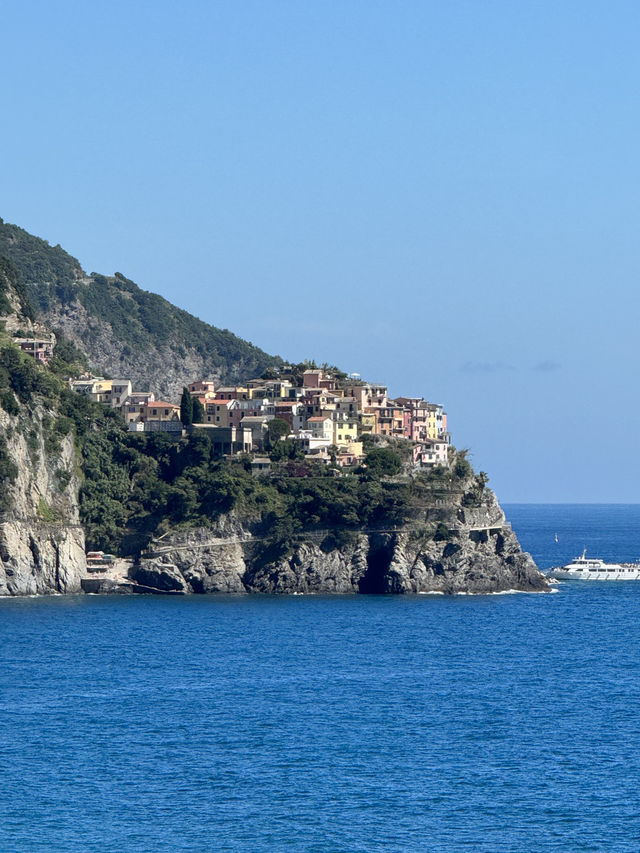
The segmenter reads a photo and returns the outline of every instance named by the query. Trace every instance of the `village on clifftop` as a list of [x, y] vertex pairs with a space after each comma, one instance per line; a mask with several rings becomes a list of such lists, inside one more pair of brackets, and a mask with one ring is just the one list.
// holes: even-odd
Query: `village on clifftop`
[[73, 390], [119, 411], [131, 431], [159, 431], [182, 434], [185, 430], [204, 429], [209, 432], [215, 454], [221, 456], [243, 453], [264, 453], [271, 420], [280, 419], [288, 425], [287, 438], [297, 442], [304, 453], [319, 461], [334, 461], [343, 469], [359, 464], [364, 455], [362, 435], [370, 435], [404, 439], [413, 442], [413, 463], [418, 468], [446, 466], [450, 439], [447, 429], [447, 416], [442, 407], [419, 398], [403, 397], [389, 399], [386, 387], [363, 382], [351, 376], [343, 380], [321, 369], [308, 369], [303, 372], [301, 385], [293, 383], [293, 375], [283, 368], [276, 379], [253, 379], [242, 385], [215, 387], [214, 381], [198, 380], [187, 386], [188, 393], [201, 404], [201, 421], [183, 425], [180, 404], [155, 399], [154, 392], [135, 392], [129, 379], [105, 379], [90, 375], [69, 382]]
[[[347, 469], [359, 465], [364, 457], [363, 436], [402, 439], [412, 442], [412, 458], [415, 469], [447, 467], [450, 435], [447, 429], [447, 416], [442, 406], [416, 397], [389, 398], [386, 386], [363, 382], [357, 374], [347, 375], [312, 366], [302, 372], [285, 367], [268, 369], [269, 377], [255, 378], [242, 385], [217, 387], [212, 380], [196, 380], [185, 389], [200, 414], [186, 423], [179, 404], [156, 399], [154, 392], [134, 390], [131, 380], [125, 378], [107, 379], [89, 374], [68, 381], [74, 391], [120, 412], [129, 429], [138, 432], [164, 432], [182, 435], [195, 429], [208, 431], [215, 457], [252, 453], [254, 470], [259, 471], [269, 468], [269, 458], [260, 458], [269, 444], [270, 430], [269, 423], [277, 419], [287, 423], [280, 436], [295, 441], [307, 457]], [[16, 343], [38, 361], [46, 364], [52, 356], [55, 338], [50, 339], [15, 339]]]

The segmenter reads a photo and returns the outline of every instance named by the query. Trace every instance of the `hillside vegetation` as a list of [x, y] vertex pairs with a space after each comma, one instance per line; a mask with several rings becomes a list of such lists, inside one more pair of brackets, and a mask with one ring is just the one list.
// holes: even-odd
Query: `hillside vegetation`
[[[0, 510], [11, 510], [11, 489], [19, 472], [7, 449], [8, 431], [21, 431], [35, 454], [40, 446], [54, 465], [63, 437], [73, 435], [80, 475], [79, 510], [89, 548], [101, 548], [123, 554], [137, 554], [155, 536], [173, 528], [205, 525], [230, 512], [261, 532], [267, 548], [283, 554], [304, 531], [330, 529], [337, 544], [363, 528], [385, 529], [420, 519], [435, 499], [470, 488], [471, 469], [463, 458], [450, 472], [442, 470], [411, 478], [402, 475], [404, 461], [402, 447], [378, 447], [371, 441], [363, 468], [353, 474], [341, 477], [336, 469], [304, 459], [291, 441], [279, 441], [270, 448], [274, 468], [270, 476], [252, 476], [250, 458], [216, 459], [209, 434], [204, 430], [180, 439], [160, 433], [136, 433], [129, 431], [118, 413], [71, 391], [56, 373], [68, 374], [75, 362], [59, 361], [46, 368], [20, 351], [4, 333], [0, 333], [0, 405], [10, 418], [10, 426], [0, 432]], [[40, 422], [44, 440], [40, 441], [33, 427], [35, 411], [47, 412]], [[422, 531], [427, 537], [443, 538], [449, 534], [441, 526]], [[69, 479], [68, 472], [59, 470], [60, 490], [65, 490]]]
[[227, 330], [214, 327], [173, 305], [161, 296], [144, 290], [120, 273], [110, 276], [84, 272], [78, 261], [58, 245], [54, 246], [18, 227], [0, 221], [0, 255], [5, 255], [19, 272], [20, 284], [36, 315], [58, 333], [62, 332], [84, 352], [95, 371], [114, 376], [129, 376], [139, 388], [150, 387], [161, 394], [175, 398], [184, 384], [198, 377], [210, 377], [222, 382], [238, 382], [260, 374], [268, 367], [279, 364], [279, 360]]

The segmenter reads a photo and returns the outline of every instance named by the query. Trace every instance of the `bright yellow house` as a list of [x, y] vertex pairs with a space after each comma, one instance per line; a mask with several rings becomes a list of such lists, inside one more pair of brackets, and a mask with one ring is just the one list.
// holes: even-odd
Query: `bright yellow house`
[[358, 435], [358, 423], [354, 420], [340, 419], [333, 422], [333, 444], [339, 447], [346, 446], [357, 441]]
[[443, 411], [443, 406], [436, 404], [427, 404], [427, 437], [431, 439], [437, 439], [446, 428], [446, 416]]

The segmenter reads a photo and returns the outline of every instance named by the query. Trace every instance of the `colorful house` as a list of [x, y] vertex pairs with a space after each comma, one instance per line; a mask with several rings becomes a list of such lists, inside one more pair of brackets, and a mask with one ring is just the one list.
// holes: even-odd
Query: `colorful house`
[[359, 416], [361, 431], [362, 433], [373, 434], [377, 434], [378, 428], [378, 414], [377, 410], [371, 410], [367, 412], [360, 412]]
[[379, 435], [399, 438], [404, 437], [404, 411], [402, 407], [395, 405], [390, 401], [386, 407], [380, 407], [377, 412], [378, 417], [377, 424], [377, 434]]
[[306, 408], [303, 403], [293, 400], [274, 400], [274, 416], [286, 421], [293, 432], [297, 432], [305, 427], [306, 419]]
[[448, 467], [448, 444], [445, 440], [428, 438], [414, 445], [413, 452], [413, 459], [415, 467], [424, 468], [431, 468], [437, 465]]
[[416, 441], [426, 438], [428, 435], [428, 420], [429, 416], [428, 407], [429, 404], [422, 398], [398, 397], [395, 402], [402, 406], [408, 416], [405, 421], [406, 433], [406, 437]]
[[357, 441], [358, 435], [358, 423], [355, 419], [339, 416], [336, 418], [332, 419], [333, 427], [333, 444], [339, 447], [347, 446]]
[[238, 400], [205, 400], [205, 415], [204, 422], [216, 425], [222, 427], [238, 426], [242, 416], [240, 412], [233, 423], [231, 415], [232, 411], [238, 411]]
[[427, 403], [428, 412], [427, 431], [427, 438], [436, 439], [441, 435], [446, 432], [446, 415], [443, 411], [443, 407], [437, 404]]
[[346, 395], [356, 399], [358, 410], [362, 411], [372, 408], [383, 408], [387, 406], [388, 400], [387, 386], [368, 384], [358, 384], [356, 385], [347, 385], [344, 390]]
[[342, 468], [352, 467], [356, 465], [360, 464], [364, 455], [363, 450], [363, 446], [361, 442], [354, 442], [346, 447], [340, 447], [336, 459], [336, 464]]
[[91, 395], [92, 399], [96, 402], [105, 403], [110, 403], [112, 391], [113, 380], [97, 379], [95, 383], [93, 391]]
[[130, 423], [138, 421], [144, 421], [145, 413], [145, 407], [155, 400], [155, 396], [153, 392], [133, 392], [125, 401], [120, 408], [121, 413], [126, 423]]
[[230, 400], [234, 399], [241, 400], [247, 400], [251, 399], [252, 393], [246, 386], [229, 386], [219, 388], [214, 394], [213, 399], [218, 400]]

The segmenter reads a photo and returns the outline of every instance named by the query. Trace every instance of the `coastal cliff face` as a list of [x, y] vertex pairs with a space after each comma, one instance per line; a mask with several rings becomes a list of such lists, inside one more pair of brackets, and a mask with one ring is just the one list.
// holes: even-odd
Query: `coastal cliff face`
[[495, 497], [489, 492], [488, 502], [480, 509], [468, 509], [453, 505], [439, 507], [436, 512], [437, 525], [411, 526], [390, 532], [354, 532], [339, 546], [331, 533], [307, 533], [279, 556], [269, 556], [251, 530], [227, 518], [225, 529], [204, 528], [184, 534], [168, 535], [150, 557], [141, 559], [129, 573], [138, 584], [164, 591], [188, 593], [194, 592], [292, 594], [401, 593], [488, 593], [515, 590], [535, 592], [548, 590], [548, 581], [538, 570], [529, 554], [523, 552]]
[[5, 485], [4, 503], [5, 511], [0, 514], [0, 595], [17, 595], [79, 592], [86, 567], [84, 530], [80, 527], [77, 495], [79, 487], [73, 437], [68, 435], [56, 441], [54, 447], [45, 427], [54, 414], [40, 405], [27, 412], [23, 409], [14, 416], [0, 409], [0, 430], [5, 438], [7, 452], [17, 468], [16, 477], [10, 485]]
[[[414, 471], [410, 447], [400, 441], [371, 436], [361, 467], [345, 472], [305, 458], [293, 447], [272, 449], [272, 471], [256, 479], [248, 458], [217, 459], [209, 435], [196, 433], [168, 443], [162, 434], [132, 435], [116, 413], [71, 392], [64, 382], [85, 368], [85, 356], [108, 371], [174, 394], [184, 385], [187, 375], [239, 379], [280, 362], [224, 330], [214, 329], [121, 276], [86, 275], [71, 256], [0, 220], [0, 247], [13, 261], [0, 255], [0, 595], [67, 593], [87, 591], [150, 591], [170, 593], [454, 593], [546, 590], [547, 582], [520, 547], [482, 473], [475, 475], [464, 453], [450, 447], [447, 463], [429, 471]], [[56, 324], [59, 336], [54, 356], [46, 368], [19, 349], [20, 339], [52, 334], [37, 316]], [[139, 560], [107, 561], [88, 578], [85, 555], [85, 533], [90, 546], [129, 558], [165, 530]]]
[[50, 330], [34, 319], [15, 269], [0, 256], [0, 343], [2, 350], [0, 361], [0, 595], [17, 595], [78, 592], [86, 569], [84, 532], [79, 519], [79, 467], [71, 422], [59, 416], [51, 378], [10, 343], [11, 337], [50, 336]]

